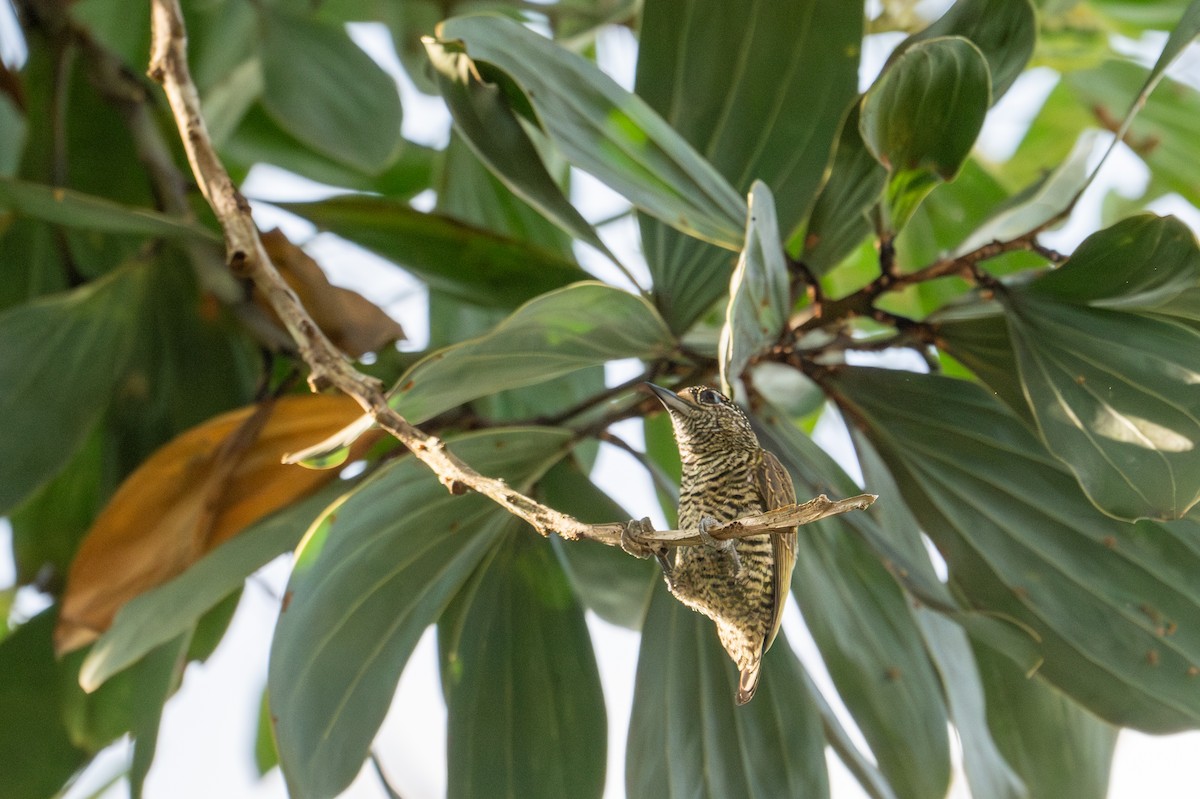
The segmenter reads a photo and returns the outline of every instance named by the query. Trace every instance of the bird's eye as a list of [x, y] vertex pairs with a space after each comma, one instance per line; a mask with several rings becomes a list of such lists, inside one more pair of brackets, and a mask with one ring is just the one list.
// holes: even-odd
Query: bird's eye
[[723, 399], [719, 393], [711, 389], [705, 389], [697, 393], [697, 399], [700, 403], [712, 405], [720, 405]]

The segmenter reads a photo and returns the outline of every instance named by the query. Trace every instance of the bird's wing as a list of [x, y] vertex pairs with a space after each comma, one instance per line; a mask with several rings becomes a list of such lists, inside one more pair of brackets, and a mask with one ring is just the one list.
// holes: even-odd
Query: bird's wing
[[[774, 601], [770, 630], [763, 648], [764, 653], [770, 646], [778, 632], [789, 591], [790, 583], [795, 561], [796, 533], [794, 527], [789, 533], [772, 535]], [[764, 450], [762, 457], [755, 469], [755, 480], [768, 511], [795, 503], [796, 499], [793, 483], [789, 474], [777, 458], [771, 452]]]

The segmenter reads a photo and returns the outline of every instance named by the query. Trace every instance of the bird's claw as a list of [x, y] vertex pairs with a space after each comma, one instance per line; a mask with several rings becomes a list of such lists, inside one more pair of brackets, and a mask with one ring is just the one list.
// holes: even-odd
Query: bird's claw
[[649, 517], [639, 520], [631, 520], [626, 523], [621, 535], [621, 547], [627, 553], [640, 559], [645, 559], [656, 553], [657, 547], [652, 547], [640, 539], [642, 535], [653, 530]]
[[641, 535], [654, 530], [649, 517], [639, 520], [632, 520], [626, 523], [621, 536], [621, 546], [624, 551], [633, 556], [642, 559], [654, 556], [657, 560], [670, 586], [671, 584], [673, 565], [669, 548], [665, 546], [652, 546], [641, 540]]
[[719, 524], [716, 519], [706, 516], [701, 519], [697, 526], [699, 537], [703, 546], [711, 550], [724, 553], [729, 560], [733, 577], [740, 575], [742, 568], [739, 555], [736, 549], [734, 540], [730, 539], [724, 540], [718, 540], [709, 533], [710, 528]]

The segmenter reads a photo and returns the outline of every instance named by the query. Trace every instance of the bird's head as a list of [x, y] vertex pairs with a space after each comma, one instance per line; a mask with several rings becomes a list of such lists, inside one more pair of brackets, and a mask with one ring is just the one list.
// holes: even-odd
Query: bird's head
[[694, 386], [682, 389], [677, 393], [653, 384], [646, 383], [666, 408], [672, 420], [677, 441], [682, 455], [686, 456], [688, 452], [701, 452], [716, 448], [727, 450], [746, 449], [757, 449], [759, 444], [747, 417], [734, 402], [713, 388], [705, 386]]

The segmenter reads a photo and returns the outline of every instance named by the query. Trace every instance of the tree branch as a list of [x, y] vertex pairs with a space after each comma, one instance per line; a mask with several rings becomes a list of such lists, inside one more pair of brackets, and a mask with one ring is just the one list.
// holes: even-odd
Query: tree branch
[[[186, 31], [178, 0], [152, 0], [152, 39], [149, 75], [164, 87], [195, 179], [224, 230], [229, 267], [238, 275], [250, 279], [265, 296], [297, 343], [300, 355], [310, 367], [309, 385], [315, 390], [331, 386], [354, 398], [381, 427], [393, 435], [436, 474], [451, 493], [460, 494], [470, 490], [484, 495], [533, 526], [542, 535], [555, 533], [568, 540], [589, 539], [619, 546], [626, 523], [590, 525], [539, 503], [508, 486], [505, 481], [481, 475], [447, 449], [444, 441], [411, 425], [388, 405], [382, 382], [358, 372], [319, 328], [269, 259], [252, 218], [250, 206], [234, 185], [217, 154], [201, 114], [199, 95], [188, 69]], [[724, 524], [708, 530], [714, 538], [742, 537], [805, 523], [830, 515], [867, 507], [876, 498], [870, 494], [834, 502], [823, 495], [807, 503]], [[672, 530], [639, 534], [639, 540], [673, 546], [700, 544], [697, 531]]]

